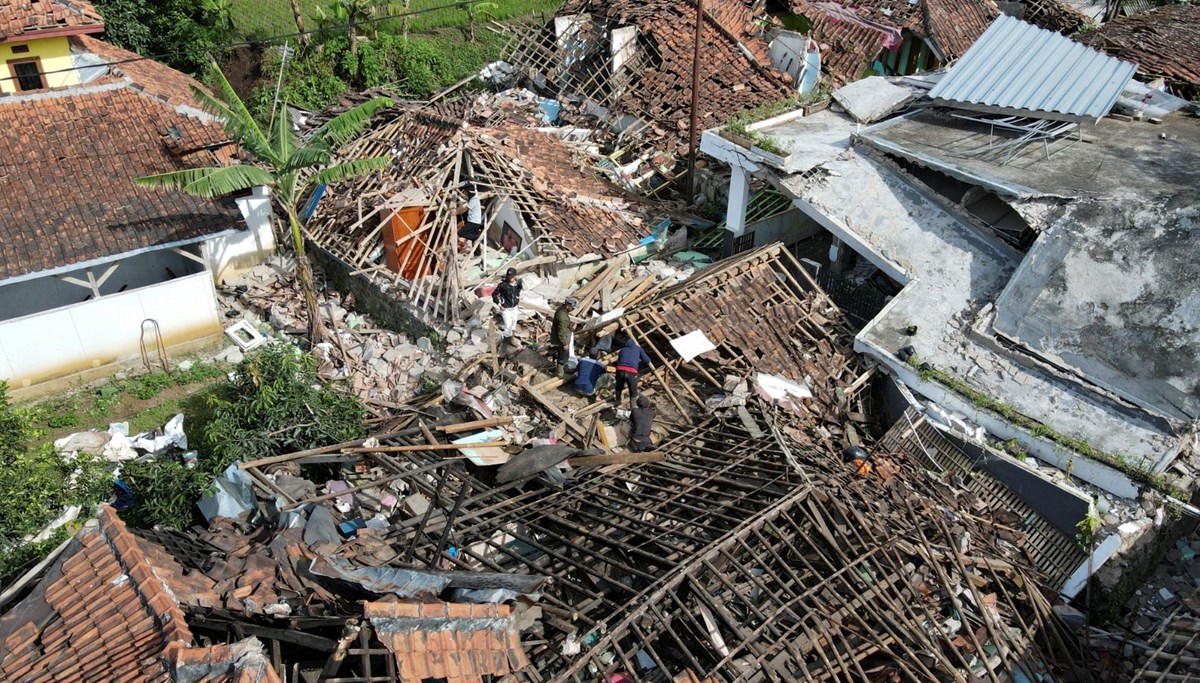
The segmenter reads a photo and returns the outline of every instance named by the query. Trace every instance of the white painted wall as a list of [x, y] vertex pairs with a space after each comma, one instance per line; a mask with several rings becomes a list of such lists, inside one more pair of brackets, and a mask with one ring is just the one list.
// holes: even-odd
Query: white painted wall
[[803, 34], [793, 31], [779, 30], [773, 37], [769, 45], [768, 55], [775, 67], [789, 74], [795, 79], [798, 87], [800, 72], [804, 68], [807, 44], [807, 39]]
[[489, 209], [489, 215], [494, 216], [488, 228], [488, 238], [491, 244], [499, 245], [504, 224], [514, 228], [521, 238], [520, 250], [526, 250], [533, 238], [523, 219], [508, 196], [497, 197], [494, 204]]
[[247, 226], [248, 230], [208, 240], [202, 244], [202, 254], [216, 284], [221, 284], [226, 279], [246, 271], [265, 260], [276, 249], [276, 241], [271, 222], [272, 213], [269, 196], [265, 188], [257, 187], [250, 196], [236, 200]]
[[0, 323], [0, 378], [19, 388], [90, 368], [140, 357], [141, 324], [144, 320], [152, 318], [158, 321], [165, 345], [169, 346], [222, 332], [212, 280], [206, 271], [162, 283]]

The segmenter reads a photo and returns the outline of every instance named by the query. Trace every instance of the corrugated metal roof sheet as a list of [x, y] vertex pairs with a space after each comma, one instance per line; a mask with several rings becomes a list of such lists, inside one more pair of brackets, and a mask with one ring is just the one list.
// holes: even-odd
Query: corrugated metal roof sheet
[[1136, 66], [1106, 55], [1058, 34], [1008, 16], [1000, 16], [929, 93], [930, 98], [958, 107], [1070, 120], [1098, 119], [1106, 115], [1136, 70]]

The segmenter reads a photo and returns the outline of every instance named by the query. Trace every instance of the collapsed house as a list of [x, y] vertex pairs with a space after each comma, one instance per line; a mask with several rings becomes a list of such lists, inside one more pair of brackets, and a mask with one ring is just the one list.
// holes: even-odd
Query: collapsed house
[[1138, 77], [1146, 81], [1161, 80], [1173, 94], [1184, 99], [1192, 99], [1200, 94], [1200, 6], [1181, 4], [1157, 8], [1143, 14], [1114, 19], [1095, 31], [1080, 35], [1078, 41], [1123, 60], [1139, 65]]
[[[584, 257], [609, 258], [634, 251], [666, 230], [659, 211], [625, 194], [574, 160], [589, 155], [587, 147], [562, 139], [556, 134], [498, 121], [495, 126], [477, 127], [466, 124], [468, 102], [432, 108], [403, 104], [378, 115], [369, 130], [339, 150], [341, 160], [385, 156], [393, 160], [385, 171], [319, 191], [314, 210], [306, 225], [307, 238], [357, 273], [370, 274], [426, 314], [445, 321], [459, 320], [474, 299], [470, 292], [510, 264], [528, 267], [577, 261]], [[484, 198], [484, 233], [476, 244], [460, 246], [458, 232], [467, 197], [464, 190], [469, 184]], [[474, 248], [480, 256], [467, 256]]]
[[[1064, 628], [1040, 587], [1057, 583], [1070, 568], [1072, 544], [950, 448], [900, 424], [878, 445], [873, 438], [872, 375], [852, 350], [852, 331], [839, 310], [787, 251], [776, 244], [728, 259], [673, 287], [646, 278], [628, 304], [579, 334], [602, 337], [610, 326], [639, 341], [656, 360], [641, 389], [660, 407], [653, 452], [629, 453], [598, 416], [607, 405], [560, 391], [561, 380], [540, 378], [526, 351], [484, 355], [460, 371], [459, 383], [487, 390], [419, 396], [377, 421], [371, 438], [237, 464], [220, 484], [226, 513], [201, 532], [126, 531], [108, 509], [101, 509], [101, 535], [119, 549], [128, 579], [170, 589], [155, 600], [215, 649], [251, 636], [261, 642], [274, 671], [295, 680], [384, 681], [580, 680], [683, 681], [766, 679], [1082, 679], [1075, 636]], [[74, 588], [94, 606], [106, 604], [102, 591], [130, 583], [104, 575], [104, 582]], [[37, 622], [20, 628], [31, 645], [13, 653], [35, 653], [54, 638]], [[871, 468], [844, 462], [842, 450], [855, 444], [874, 452]], [[2, 621], [37, 604], [54, 574]], [[593, 280], [602, 291], [618, 288], [616, 272]]]
[[270, 683], [281, 680], [265, 654], [260, 642], [251, 637], [220, 645], [198, 646], [168, 579], [161, 574], [163, 564], [154, 561], [165, 556], [163, 549], [134, 535], [107, 505], [101, 505], [98, 516], [63, 546], [38, 586], [20, 604], [0, 617], [0, 675], [11, 681], [115, 680], [136, 681], [229, 681]]
[[[614, 131], [616, 138], [609, 143], [613, 165], [645, 194], [653, 195], [683, 173], [678, 160], [688, 155], [692, 74], [696, 13], [691, 4], [662, 1], [580, 0], [566, 3], [551, 22], [515, 37], [507, 59], [528, 86], [557, 99], [563, 109], [558, 114], [569, 124]], [[700, 42], [700, 71], [698, 124], [702, 129], [724, 123], [744, 110], [776, 102], [798, 91], [795, 77], [773, 61], [770, 47], [748, 6], [736, 0], [717, 0], [706, 3]]]
[[[1135, 68], [1050, 32], [1002, 15], [934, 87], [905, 87], [882, 79], [834, 94], [849, 114], [797, 112], [754, 129], [787, 150], [781, 155], [764, 154], [723, 131], [705, 132], [704, 151], [734, 165], [725, 244], [731, 251], [756, 244], [745, 220], [752, 179], [790, 197], [810, 228], [793, 248], [812, 270], [833, 271], [841, 278], [884, 277], [902, 288], [857, 334], [855, 346], [921, 397], [941, 407], [937, 422], [975, 441], [983, 433], [1021, 456], [1055, 466], [1119, 499], [1135, 497], [1161, 475], [1185, 492], [1194, 485], [1196, 400], [1194, 299], [1195, 213], [1200, 127], [1187, 114], [1160, 111], [1157, 125], [1107, 116], [1117, 102], [1142, 85], [1130, 80]], [[896, 117], [916, 97], [921, 106]]]

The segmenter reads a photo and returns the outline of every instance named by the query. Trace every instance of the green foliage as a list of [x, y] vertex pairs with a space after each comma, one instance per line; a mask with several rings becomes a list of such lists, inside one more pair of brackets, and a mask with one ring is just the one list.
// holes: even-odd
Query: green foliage
[[1086, 517], [1078, 522], [1076, 526], [1079, 531], [1077, 535], [1077, 540], [1080, 546], [1086, 550], [1090, 550], [1092, 542], [1094, 538], [1095, 532], [1099, 530], [1102, 524], [1100, 517], [1093, 508]]
[[21, 547], [22, 539], [39, 531], [59, 514], [65, 506], [76, 504], [91, 506], [106, 496], [110, 490], [111, 478], [105, 462], [92, 456], [80, 455], [71, 462], [65, 462], [48, 443], [35, 446], [44, 434], [34, 426], [35, 410], [13, 407], [9, 402], [6, 383], [0, 381], [0, 574], [14, 571], [44, 550]]
[[137, 399], [146, 400], [153, 398], [173, 384], [172, 376], [164, 371], [156, 371], [134, 377], [127, 381], [126, 386], [128, 392]]
[[147, 461], [126, 463], [122, 469], [122, 479], [136, 494], [137, 502], [124, 516], [127, 522], [137, 527], [146, 528], [161, 526], [184, 530], [193, 524], [193, 505], [206, 493], [214, 475], [207, 467], [186, 468], [177, 458], [161, 457]]
[[207, 59], [206, 55], [214, 46], [224, 43], [230, 35], [226, 28], [230, 25], [230, 0], [98, 0], [93, 3], [105, 18], [105, 40], [140, 54], [149, 56], [168, 55], [161, 60], [174, 67], [192, 73], [198, 73]]
[[0, 548], [0, 586], [15, 579], [45, 557], [56, 547], [64, 541], [71, 532], [65, 525], [57, 529], [51, 533], [50, 537], [41, 542], [12, 547], [7, 550]]
[[729, 131], [739, 136], [749, 139], [752, 144], [767, 152], [781, 156], [786, 156], [790, 151], [768, 136], [750, 129], [751, 125], [795, 110], [799, 105], [798, 99], [793, 98], [787, 99], [750, 109], [732, 117], [726, 125]]
[[245, 461], [364, 437], [365, 408], [356, 397], [318, 383], [316, 360], [288, 344], [272, 343], [248, 355], [238, 367], [230, 398], [215, 397], [211, 400], [214, 410], [212, 419], [207, 425], [201, 450], [207, 471], [217, 473], [236, 460]]

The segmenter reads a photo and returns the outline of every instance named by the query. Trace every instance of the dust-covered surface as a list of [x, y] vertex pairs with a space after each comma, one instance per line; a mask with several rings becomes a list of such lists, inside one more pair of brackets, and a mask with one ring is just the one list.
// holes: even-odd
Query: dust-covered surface
[[1154, 205], [1131, 203], [1076, 203], [1063, 209], [1034, 247], [999, 301], [995, 329], [1046, 357], [1075, 370], [1079, 375], [1141, 406], [1172, 419], [1190, 421], [1200, 416], [1200, 258], [1200, 210], [1194, 202], [1176, 200]]

